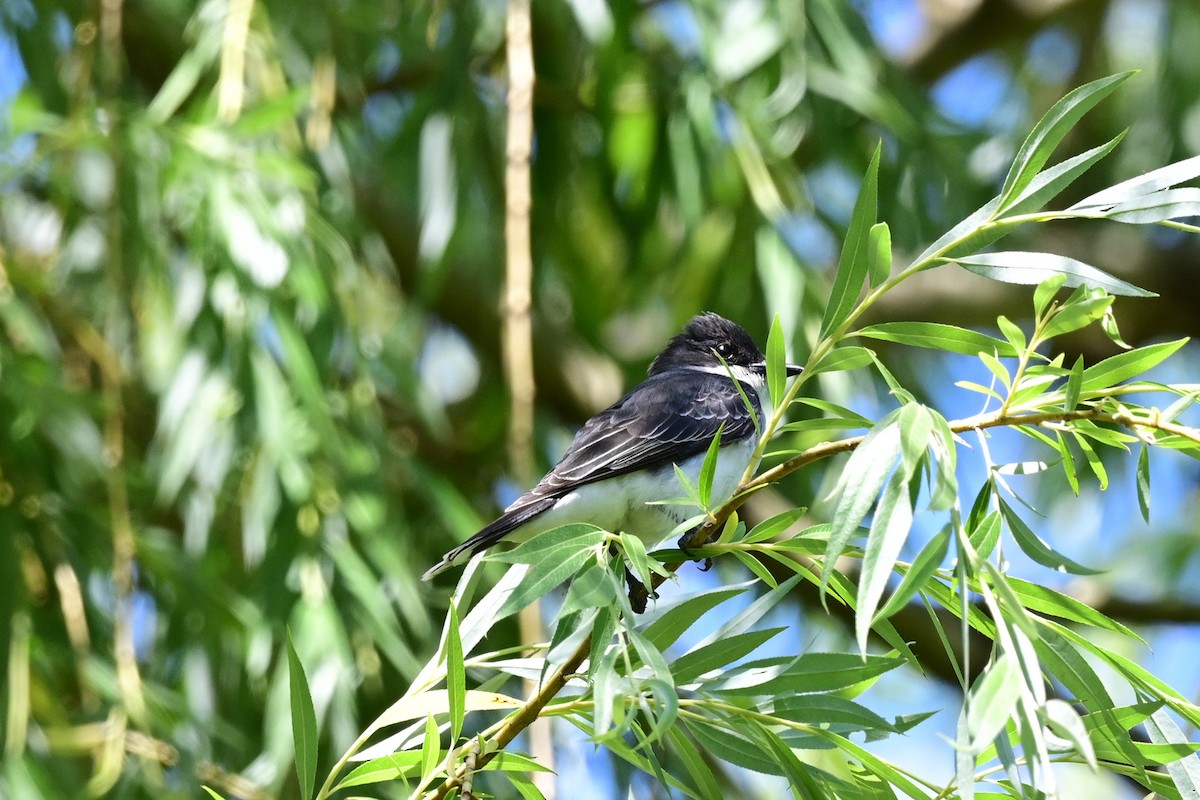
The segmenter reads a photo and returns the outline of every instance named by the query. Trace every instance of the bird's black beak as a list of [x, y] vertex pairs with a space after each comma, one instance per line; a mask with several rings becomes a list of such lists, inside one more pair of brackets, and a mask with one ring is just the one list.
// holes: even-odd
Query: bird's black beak
[[[805, 370], [802, 366], [791, 364], [785, 364], [785, 376], [792, 377], [800, 374]], [[760, 361], [751, 365], [751, 368], [765, 376], [767, 369], [767, 365], [765, 361]]]

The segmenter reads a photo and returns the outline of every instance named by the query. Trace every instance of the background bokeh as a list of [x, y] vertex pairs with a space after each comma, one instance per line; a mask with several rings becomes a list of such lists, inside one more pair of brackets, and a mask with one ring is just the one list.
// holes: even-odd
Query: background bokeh
[[[289, 628], [313, 687], [325, 752], [339, 751], [403, 690], [436, 645], [450, 584], [422, 585], [416, 576], [513, 498], [524, 482], [508, 451], [509, 392], [501, 366], [500, 313], [504, 279], [505, 5], [500, 2], [209, 0], [0, 0], [0, 661], [4, 726], [0, 797], [197, 797], [204, 782], [235, 798], [295, 797], [284, 641]], [[547, 468], [584, 418], [616, 399], [688, 316], [708, 308], [740, 321], [762, 342], [777, 313], [800, 360], [813, 339], [859, 182], [877, 142], [883, 141], [879, 203], [901, 262], [993, 196], [1024, 134], [1070, 88], [1107, 73], [1141, 70], [1078, 126], [1063, 148], [1074, 154], [1129, 129], [1119, 149], [1068, 191], [1067, 201], [1200, 151], [1200, 6], [1191, 0], [661, 0], [539, 0], [533, 4], [534, 110], [532, 235], [536, 462]], [[1012, 477], [1040, 513], [1030, 524], [1070, 556], [1109, 572], [1074, 580], [1015, 558], [1014, 573], [1068, 591], [1143, 633], [1152, 648], [1120, 648], [1192, 699], [1200, 693], [1200, 544], [1195, 461], [1154, 453], [1151, 525], [1133, 503], [1133, 459], [1113, 460], [1109, 492], [1087, 483], [1076, 498], [1056, 472]], [[1199, 237], [1164, 228], [1067, 223], [1027, 228], [1012, 249], [1049, 250], [1093, 264], [1161, 295], [1116, 302], [1123, 337], [1134, 346], [1196, 333]], [[1031, 314], [1030, 291], [938, 269], [916, 277], [877, 305], [870, 321], [923, 319], [991, 330], [1000, 313], [1019, 323]], [[960, 698], [948, 668], [881, 681], [864, 700], [889, 713], [941, 712], [877, 751], [945, 780], [953, 773], [952, 735]], [[980, 399], [953, 384], [988, 379], [977, 360], [872, 344], [892, 371], [948, 418], [975, 413]], [[578, 797], [662, 796], [663, 789], [609, 760], [567, 727], [556, 731], [557, 770]], [[837, 462], [798, 473], [746, 509], [759, 517], [798, 503], [823, 520]], [[847, 646], [852, 633], [806, 594], [775, 615], [793, 628], [781, 647]], [[824, 396], [877, 419], [895, 404], [866, 374], [834, 373], [810, 384]], [[1136, 797], [1130, 784], [1080, 771], [1067, 782], [1066, 797]], [[1098, 330], [1061, 341], [1069, 362], [1110, 356], [1116, 346]], [[1053, 459], [999, 433], [988, 443], [995, 462]], [[1161, 380], [1194, 383], [1200, 351], [1191, 345], [1161, 371]], [[745, 797], [779, 797], [780, 782], [746, 773], [731, 785]], [[734, 563], [707, 574], [682, 570], [683, 587], [748, 578]], [[959, 481], [977, 487], [984, 463], [964, 450]], [[918, 516], [909, 555], [941, 524]]]

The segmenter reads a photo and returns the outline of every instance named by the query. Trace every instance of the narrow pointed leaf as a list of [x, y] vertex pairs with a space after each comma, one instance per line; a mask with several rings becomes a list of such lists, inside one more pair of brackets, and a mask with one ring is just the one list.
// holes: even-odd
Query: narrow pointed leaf
[[1112, 294], [1128, 296], [1149, 297], [1157, 295], [1106, 273], [1092, 266], [1068, 257], [1047, 253], [1019, 251], [1004, 251], [957, 258], [955, 262], [967, 270], [991, 279], [1014, 284], [1031, 285], [1038, 284], [1055, 274], [1066, 275], [1066, 286], [1087, 285], [1102, 288]]
[[1125, 130], [1107, 142], [1063, 161], [1056, 165], [1039, 173], [1005, 210], [1007, 216], [1034, 212], [1039, 210], [1098, 162], [1110, 153], [1122, 140], [1129, 130]]
[[1187, 338], [1148, 346], [1117, 354], [1085, 369], [1082, 375], [1081, 388], [1084, 392], [1108, 388], [1131, 378], [1143, 375], [1150, 369], [1165, 360], [1187, 343]]
[[421, 776], [423, 781], [428, 779], [437, 771], [441, 758], [441, 745], [439, 728], [432, 714], [426, 717], [425, 733], [421, 750]]
[[855, 629], [860, 652], [865, 653], [872, 620], [909, 532], [913, 518], [908, 479], [900, 470], [896, 470], [884, 491], [873, 519], [865, 550], [855, 613]]
[[698, 490], [702, 508], [709, 509], [712, 502], [712, 490], [719, 454], [721, 440], [724, 427], [724, 422], [718, 428], [709, 447], [701, 467]]
[[777, 408], [782, 400], [784, 392], [786, 377], [786, 343], [779, 315], [775, 314], [768, 337], [766, 355], [768, 388], [773, 408]]
[[881, 142], [873, 154], [852, 213], [830, 298], [821, 324], [820, 335], [823, 339], [846, 318], [854, 308], [865, 281], [869, 264], [867, 253], [870, 228], [877, 222], [878, 173], [881, 151]]
[[[1150, 741], [1156, 744], [1180, 745], [1184, 752], [1195, 747], [1188, 738], [1164, 709], [1158, 709], [1143, 723]], [[1166, 764], [1166, 768], [1181, 796], [1190, 800], [1200, 797], [1200, 761], [1189, 754], [1177, 760], [1173, 760]]]
[[912, 346], [940, 350], [974, 356], [981, 352], [993, 353], [1003, 357], [1014, 357], [1018, 354], [1009, 342], [975, 331], [947, 324], [922, 322], [891, 322], [876, 324], [854, 331], [850, 335], [867, 337]]
[[1134, 198], [1154, 193], [1193, 179], [1200, 176], [1200, 156], [1194, 156], [1189, 158], [1149, 172], [1109, 187], [1081, 200], [1071, 207], [1072, 210], [1111, 206], [1129, 201]]
[[464, 657], [459, 629], [459, 621], [456, 607], [452, 603], [449, 610], [449, 620], [445, 648], [446, 657], [448, 702], [450, 715], [451, 736], [452, 742], [456, 742], [462, 729], [465, 712], [465, 699], [466, 687]]
[[1007, 653], [1002, 653], [996, 661], [987, 667], [982, 677], [973, 688], [968, 698], [967, 711], [967, 729], [970, 739], [971, 749], [977, 751], [999, 734], [1012, 715], [1021, 691], [1021, 675], [1015, 659]]
[[834, 566], [849, 540], [872, 507], [887, 476], [892, 470], [900, 454], [901, 436], [899, 426], [892, 421], [871, 431], [851, 456], [843, 471], [842, 492], [834, 513], [833, 525], [826, 551], [825, 567], [822, 571], [821, 595], [823, 599]]
[[889, 597], [887, 602], [875, 615], [874, 621], [886, 619], [898, 611], [924, 586], [940, 565], [948, 552], [951, 535], [951, 529], [948, 525], [932, 538], [918, 554], [894, 593]]
[[1002, 207], [1010, 204], [1032, 181], [1049, 159], [1058, 145], [1083, 115], [1135, 73], [1127, 72], [1096, 80], [1075, 89], [1054, 104], [1051, 108], [1035, 126], [1018, 151], [1000, 194]]
[[1140, 510], [1144, 520], [1148, 525], [1150, 520], [1150, 482], [1149, 459], [1149, 445], [1143, 445], [1139, 454], [1136, 475], [1137, 494]]
[[1032, 531], [1007, 503], [1000, 499], [1000, 509], [1018, 545], [1031, 559], [1038, 563], [1056, 570], [1079, 575], [1090, 575], [1101, 574], [1103, 570], [1092, 569], [1079, 564], [1052, 549]]
[[1116, 221], [1133, 224], [1150, 224], [1170, 220], [1200, 216], [1200, 188], [1186, 187], [1185, 188], [1167, 189], [1131, 199], [1116, 206], [1106, 212], [1107, 217]]
[[870, 350], [857, 346], [842, 346], [834, 349], [826, 354], [809, 372], [813, 375], [826, 372], [843, 371], [860, 368], [873, 362], [874, 355]]
[[1066, 275], [1054, 275], [1038, 284], [1034, 294], [1034, 302], [1035, 314], [1040, 318], [1044, 313], [1053, 298], [1065, 283]]
[[869, 232], [868, 243], [869, 267], [870, 282], [874, 286], [881, 284], [889, 277], [892, 266], [892, 251], [890, 229], [886, 222], [880, 222], [872, 226]]
[[645, 628], [643, 632], [647, 640], [661, 652], [677, 641], [679, 637], [708, 612], [725, 601], [743, 593], [751, 584], [747, 583], [735, 586], [707, 592], [684, 600], [665, 611]]
[[302, 795], [305, 800], [312, 797], [315, 779], [317, 755], [317, 727], [312, 698], [302, 664], [297, 654], [289, 633], [287, 644], [290, 704], [296, 768]]

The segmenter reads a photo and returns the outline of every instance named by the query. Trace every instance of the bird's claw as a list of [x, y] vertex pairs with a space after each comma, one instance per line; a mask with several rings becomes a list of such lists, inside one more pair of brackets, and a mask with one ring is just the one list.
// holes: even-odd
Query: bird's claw
[[636, 613], [640, 614], [645, 612], [649, 598], [658, 599], [658, 594], [651, 591], [626, 568], [626, 580], [628, 591], [628, 597], [632, 610]]
[[678, 541], [677, 546], [689, 560], [703, 562], [699, 569], [702, 572], [707, 572], [712, 566], [713, 561], [711, 557], [704, 557], [694, 556], [692, 552], [692, 545], [702, 525], [682, 535]]

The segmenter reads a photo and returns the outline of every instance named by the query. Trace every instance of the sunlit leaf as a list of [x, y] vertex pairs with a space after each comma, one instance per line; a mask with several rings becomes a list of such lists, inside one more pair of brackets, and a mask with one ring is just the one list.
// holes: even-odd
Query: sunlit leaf
[[723, 423], [718, 428], [708, 449], [701, 467], [699, 478], [698, 491], [701, 507], [706, 509], [710, 507], [713, 499], [712, 494], [713, 483], [718, 461], [722, 434], [724, 427]]
[[845, 320], [855, 306], [866, 279], [870, 261], [867, 251], [869, 244], [870, 228], [877, 222], [878, 173], [882, 144], [875, 149], [860, 189], [846, 234], [831, 295], [821, 325], [820, 336], [824, 337]]
[[1066, 286], [1087, 285], [1102, 288], [1112, 294], [1145, 297], [1152, 297], [1157, 295], [1114, 277], [1094, 267], [1070, 257], [1040, 252], [1006, 251], [957, 257], [954, 261], [969, 271], [991, 279], [1008, 283], [1029, 285], [1038, 284], [1054, 275], [1066, 275]]
[[1009, 205], [1032, 181], [1048, 160], [1058, 145], [1083, 115], [1135, 73], [1127, 72], [1096, 80], [1075, 89], [1056, 102], [1035, 126], [1023, 143], [1014, 160], [1000, 193], [1002, 207]]
[[1081, 200], [1070, 208], [1075, 209], [1086, 209], [1116, 205], [1140, 197], [1145, 196], [1193, 179], [1200, 176], [1200, 156], [1193, 157], [1153, 170], [1100, 191]]
[[874, 620], [886, 619], [901, 609], [925, 584], [944, 560], [949, 548], [951, 529], [947, 526], [940, 531], [923, 547], [906, 572], [900, 584], [874, 616]]
[[873, 519], [865, 549], [857, 599], [858, 603], [855, 613], [855, 631], [860, 651], [866, 653], [867, 640], [875, 613], [911, 527], [913, 516], [908, 479], [898, 469], [885, 487]]
[[879, 222], [870, 228], [868, 240], [869, 273], [871, 285], [876, 286], [888, 279], [892, 266], [892, 251], [890, 230], [886, 222]]
[[972, 689], [967, 700], [967, 728], [972, 749], [976, 750], [997, 736], [1011, 717], [1020, 693], [1021, 674], [1014, 658], [1003, 652], [984, 672], [981, 678]]
[[906, 345], [971, 355], [981, 352], [993, 353], [1002, 357], [1015, 357], [1018, 353], [1008, 342], [971, 330], [941, 323], [913, 322], [891, 322], [872, 325], [852, 332], [853, 336], [863, 336]]
[[1081, 391], [1085, 392], [1117, 385], [1126, 380], [1143, 374], [1169, 357], [1187, 343], [1187, 338], [1174, 341], [1151, 345], [1120, 353], [1085, 369], [1081, 381]]
[[856, 346], [845, 346], [834, 349], [828, 353], [810, 369], [810, 374], [814, 375], [827, 372], [841, 371], [857, 369], [872, 363], [873, 355], [869, 349]]
[[777, 408], [782, 401], [786, 377], [786, 356], [785, 339], [779, 315], [775, 314], [768, 337], [766, 355], [768, 388], [772, 406]]
[[[872, 507], [887, 477], [900, 455], [901, 433], [899, 425], [890, 419], [873, 429], [851, 456], [843, 471], [843, 479], [838, 483], [841, 494], [834, 512], [833, 527], [826, 550], [826, 563], [832, 565], [842, 553], [848, 541]], [[821, 588], [823, 596], [828, 586], [830, 570], [823, 570]]]

